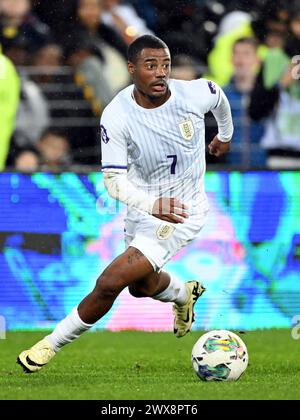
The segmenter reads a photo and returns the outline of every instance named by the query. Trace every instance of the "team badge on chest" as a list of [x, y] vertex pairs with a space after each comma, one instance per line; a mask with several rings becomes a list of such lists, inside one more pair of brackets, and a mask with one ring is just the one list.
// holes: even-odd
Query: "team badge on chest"
[[190, 120], [186, 120], [179, 124], [180, 131], [182, 136], [185, 140], [190, 140], [193, 138], [194, 134], [194, 129], [193, 122]]

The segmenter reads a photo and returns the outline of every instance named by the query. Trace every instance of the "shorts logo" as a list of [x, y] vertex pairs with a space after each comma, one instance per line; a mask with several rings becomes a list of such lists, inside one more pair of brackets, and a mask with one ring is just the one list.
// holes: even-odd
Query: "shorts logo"
[[175, 229], [176, 228], [168, 224], [162, 224], [157, 230], [157, 235], [158, 239], [162, 240], [166, 240], [167, 239], [171, 236]]
[[194, 134], [194, 128], [193, 123], [191, 120], [187, 120], [179, 124], [180, 131], [182, 136], [185, 140], [190, 140], [193, 138]]
[[101, 139], [106, 145], [109, 142], [110, 138], [108, 136], [106, 128], [102, 125], [100, 125], [101, 133]]

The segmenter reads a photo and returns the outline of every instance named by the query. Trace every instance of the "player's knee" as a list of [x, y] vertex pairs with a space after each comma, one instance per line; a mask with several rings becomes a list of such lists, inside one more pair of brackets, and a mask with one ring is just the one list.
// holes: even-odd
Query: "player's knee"
[[134, 285], [132, 285], [128, 287], [129, 292], [131, 295], [132, 296], [138, 298], [144, 297], [148, 297], [147, 293], [146, 295], [142, 288], [140, 288]]
[[136, 285], [131, 285], [128, 287], [129, 291], [132, 296], [137, 298], [150, 297], [154, 295], [155, 293], [155, 291], [153, 289], [146, 285], [138, 285], [134, 284]]
[[112, 298], [116, 297], [122, 290], [123, 288], [119, 283], [113, 280], [114, 279], [109, 276], [103, 275], [102, 274], [97, 281], [96, 286], [94, 290], [94, 292], [97, 296], [99, 299]]

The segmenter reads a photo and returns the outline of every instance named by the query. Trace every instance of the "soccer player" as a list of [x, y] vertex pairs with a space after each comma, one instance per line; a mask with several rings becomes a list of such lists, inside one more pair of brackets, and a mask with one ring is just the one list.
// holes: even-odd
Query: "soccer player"
[[208, 146], [210, 154], [219, 156], [229, 151], [233, 130], [230, 107], [225, 95], [219, 87], [205, 79], [190, 81], [169, 80], [171, 60], [168, 47], [162, 40], [151, 35], [145, 35], [136, 39], [128, 48], [128, 69], [134, 83], [120, 92], [105, 109], [101, 118], [102, 158], [102, 168], [105, 184], [109, 194], [116, 199], [127, 204], [128, 210], [125, 225], [126, 250], [109, 265], [100, 276], [93, 291], [58, 324], [52, 333], [32, 347], [19, 355], [18, 362], [28, 372], [38, 372], [65, 345], [73, 341], [92, 326], [109, 311], [118, 295], [126, 286], [134, 297], [150, 297], [157, 300], [174, 303], [174, 334], [180, 338], [190, 331], [194, 318], [194, 305], [205, 289], [198, 280], [182, 283], [161, 269], [177, 252], [194, 239], [203, 227], [208, 209], [208, 204], [204, 189], [205, 159], [204, 114], [211, 110], [217, 120], [219, 133]]

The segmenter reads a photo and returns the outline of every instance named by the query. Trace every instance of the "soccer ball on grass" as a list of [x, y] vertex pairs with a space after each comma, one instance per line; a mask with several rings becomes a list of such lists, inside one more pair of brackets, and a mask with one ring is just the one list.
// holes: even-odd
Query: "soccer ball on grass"
[[248, 352], [245, 344], [239, 336], [227, 330], [215, 330], [207, 333], [200, 337], [192, 349], [192, 366], [201, 380], [208, 381], [231, 381], [239, 379], [246, 369], [248, 365]]

